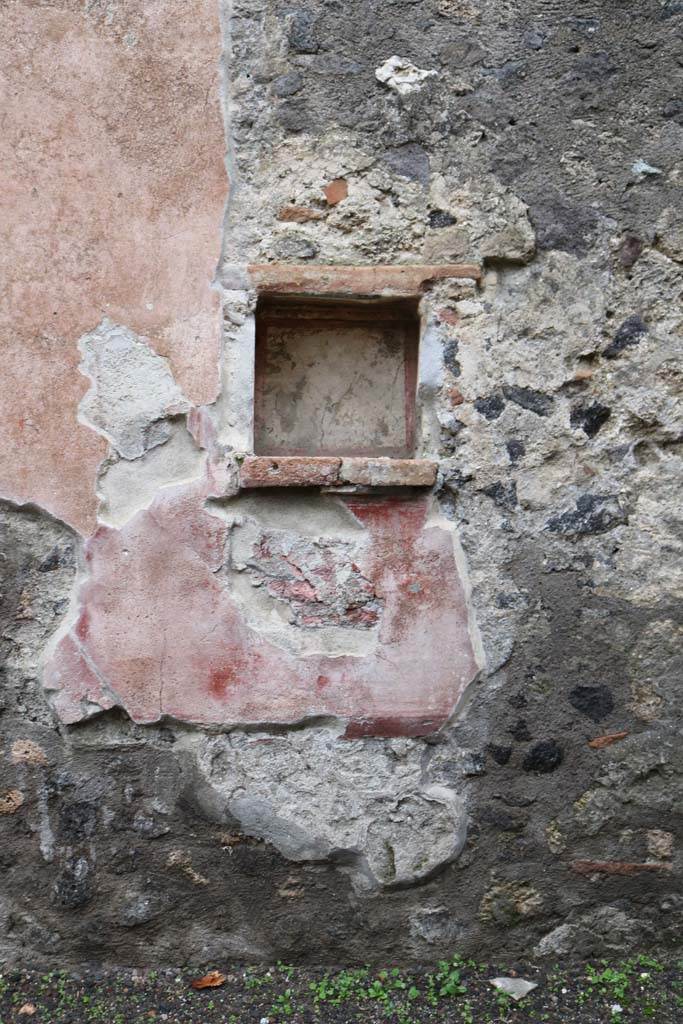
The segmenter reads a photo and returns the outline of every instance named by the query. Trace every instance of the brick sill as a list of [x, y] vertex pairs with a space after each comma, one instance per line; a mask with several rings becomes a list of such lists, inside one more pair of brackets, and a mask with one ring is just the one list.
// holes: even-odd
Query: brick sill
[[401, 487], [433, 487], [436, 481], [437, 463], [429, 460], [356, 457], [259, 456], [249, 455], [241, 463], [239, 472], [241, 489], [275, 487], [319, 487], [341, 489]]

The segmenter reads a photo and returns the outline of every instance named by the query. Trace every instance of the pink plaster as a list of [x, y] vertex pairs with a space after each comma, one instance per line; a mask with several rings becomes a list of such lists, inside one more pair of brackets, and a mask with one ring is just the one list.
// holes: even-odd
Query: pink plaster
[[3, 303], [0, 307], [0, 339], [3, 355], [3, 385], [0, 391], [0, 494], [18, 502], [34, 501], [85, 534], [94, 530], [96, 509], [95, 476], [106, 447], [102, 439], [77, 422], [77, 406], [89, 383], [78, 373], [77, 339], [106, 316], [149, 338], [156, 351], [168, 357], [177, 380], [189, 399], [199, 404], [214, 401], [218, 387], [219, 316], [217, 298], [211, 287], [219, 252], [226, 181], [218, 83], [220, 40], [218, 4], [213, 0], [121, 2], [105, 7], [57, 0], [49, 6], [15, 0], [0, 6], [0, 28], [3, 74], [3, 128], [0, 138]]
[[[335, 715], [347, 723], [349, 735], [430, 733], [442, 725], [477, 670], [468, 631], [466, 606], [448, 531], [425, 523], [430, 499], [347, 495], [341, 499], [369, 533], [364, 555], [351, 567], [372, 583], [380, 608], [378, 646], [367, 656], [294, 655], [249, 627], [229, 590], [225, 573], [218, 571], [225, 562], [229, 526], [206, 511], [201, 487], [167, 493], [119, 531], [102, 527], [87, 543], [88, 578], [80, 590], [81, 612], [70, 633], [61, 640], [46, 670], [46, 687], [58, 690], [55, 706], [65, 721], [77, 720], [79, 702], [92, 699], [98, 684], [107, 708], [114, 699], [138, 722], [149, 723], [166, 716], [201, 724], [277, 722], [287, 724], [318, 715]], [[82, 703], [80, 717], [87, 717], [93, 709]]]

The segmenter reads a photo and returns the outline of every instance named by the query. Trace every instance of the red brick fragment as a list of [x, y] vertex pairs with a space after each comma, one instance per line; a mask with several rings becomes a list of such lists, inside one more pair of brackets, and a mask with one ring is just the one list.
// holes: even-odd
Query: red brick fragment
[[460, 405], [465, 401], [463, 396], [457, 387], [453, 386], [448, 392], [449, 400], [452, 406], [456, 406]]
[[348, 197], [348, 184], [345, 178], [338, 178], [331, 181], [323, 190], [328, 204], [334, 206], [343, 200]]
[[396, 736], [417, 737], [432, 735], [438, 731], [442, 724], [435, 716], [424, 716], [414, 715], [410, 717], [398, 715], [351, 720], [348, 724], [342, 738], [350, 740], [368, 737], [392, 737]]
[[295, 205], [282, 207], [278, 212], [277, 217], [278, 221], [301, 223], [322, 219], [322, 214], [318, 211], [312, 208]]
[[294, 456], [273, 457], [263, 456], [247, 456], [240, 468], [240, 483], [243, 488], [310, 486], [328, 486], [338, 483], [341, 459], [337, 457], [316, 457]]
[[593, 749], [602, 749], [610, 746], [625, 738], [629, 735], [628, 731], [622, 731], [616, 733], [603, 735], [595, 738], [588, 743], [588, 746]]
[[671, 865], [667, 863], [641, 862], [640, 863], [609, 861], [575, 860], [570, 865], [571, 869], [577, 873], [583, 875], [603, 874], [625, 876], [633, 876], [643, 873], [671, 870]]
[[457, 325], [459, 322], [459, 316], [454, 310], [446, 308], [442, 308], [437, 311], [437, 314], [440, 320], [451, 325]]

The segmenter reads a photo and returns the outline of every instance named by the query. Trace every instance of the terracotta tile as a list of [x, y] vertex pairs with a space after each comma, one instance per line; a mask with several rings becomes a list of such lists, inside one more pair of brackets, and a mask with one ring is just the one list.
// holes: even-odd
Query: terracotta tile
[[341, 459], [332, 457], [281, 456], [276, 457], [256, 456], [247, 456], [240, 468], [240, 485], [244, 488], [320, 486], [329, 486], [338, 482]]

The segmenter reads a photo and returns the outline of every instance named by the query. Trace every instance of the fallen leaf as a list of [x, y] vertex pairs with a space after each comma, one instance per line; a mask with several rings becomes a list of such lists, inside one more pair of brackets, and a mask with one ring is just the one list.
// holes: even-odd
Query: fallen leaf
[[224, 984], [226, 980], [226, 976], [215, 970], [209, 972], [201, 978], [193, 980], [191, 983], [191, 987], [198, 990], [208, 988], [218, 987]]
[[518, 1001], [522, 999], [538, 986], [537, 983], [531, 982], [519, 977], [498, 977], [500, 978], [490, 979], [490, 984], [500, 991], [510, 996], [513, 1000]]
[[27, 1015], [31, 1016], [36, 1013], [36, 1006], [30, 1003], [24, 1003], [18, 1011], [19, 1016], [23, 1015]]

